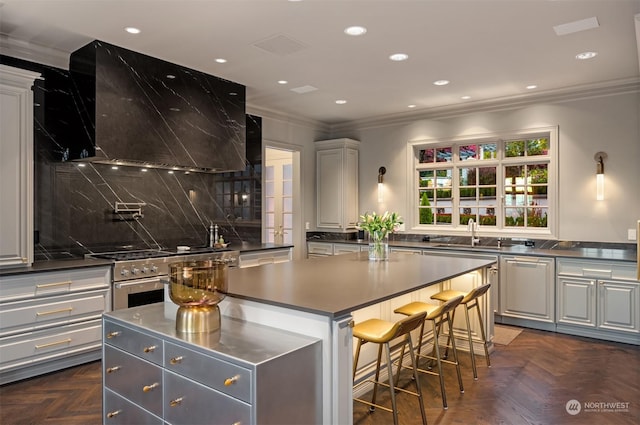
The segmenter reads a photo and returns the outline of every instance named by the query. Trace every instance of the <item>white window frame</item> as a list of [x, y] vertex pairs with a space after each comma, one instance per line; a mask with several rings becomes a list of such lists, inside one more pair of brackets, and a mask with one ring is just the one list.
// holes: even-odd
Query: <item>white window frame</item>
[[[408, 192], [405, 218], [406, 230], [420, 234], [430, 234], [453, 235], [468, 234], [467, 226], [458, 222], [459, 205], [454, 201], [452, 221], [451, 225], [419, 224], [419, 187], [417, 172], [426, 168], [419, 162], [417, 153], [420, 149], [453, 146], [454, 162], [436, 163], [442, 168], [454, 167], [452, 193], [457, 198], [459, 191], [459, 179], [457, 170], [461, 167], [480, 167], [497, 165], [497, 208], [501, 209], [500, 216], [504, 210], [504, 189], [503, 166], [508, 165], [547, 162], [548, 166], [547, 199], [548, 205], [547, 228], [504, 227], [501, 221], [495, 226], [480, 226], [480, 234], [487, 236], [504, 237], [517, 237], [558, 239], [558, 217], [559, 213], [558, 200], [558, 126], [551, 126], [493, 133], [474, 134], [444, 139], [424, 139], [408, 142], [407, 147], [407, 181]], [[504, 141], [549, 137], [549, 154], [544, 156], [508, 158], [504, 158]], [[476, 161], [457, 161], [459, 145], [489, 143], [498, 141], [498, 156], [496, 160]]]

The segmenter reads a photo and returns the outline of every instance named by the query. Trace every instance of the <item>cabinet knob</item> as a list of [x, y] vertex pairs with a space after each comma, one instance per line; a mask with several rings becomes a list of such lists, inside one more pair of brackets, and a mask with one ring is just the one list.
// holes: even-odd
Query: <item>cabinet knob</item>
[[115, 337], [120, 335], [122, 333], [119, 331], [113, 331], [108, 333], [107, 333], [106, 337], [109, 339], [111, 339]]
[[106, 369], [106, 372], [110, 374], [111, 373], [113, 373], [117, 371], [122, 367], [119, 366], [113, 366], [115, 367], [110, 367]]
[[240, 377], [239, 375], [238, 375], [233, 376], [233, 377], [225, 379], [224, 384], [226, 386], [230, 386], [236, 383]]
[[178, 356], [170, 359], [170, 363], [173, 364], [178, 364], [182, 362], [183, 358], [182, 356]]
[[112, 412], [107, 413], [106, 417], [110, 419], [116, 417], [118, 415], [122, 412], [121, 410], [117, 410]]
[[159, 386], [159, 383], [154, 383], [150, 385], [145, 385], [143, 388], [143, 392], [149, 392], [153, 390]]
[[178, 397], [178, 398], [171, 400], [169, 404], [170, 404], [171, 407], [175, 407], [181, 404], [181, 403], [183, 399], [182, 397]]
[[154, 352], [157, 347], [158, 346], [153, 345], [153, 346], [146, 347], [143, 349], [144, 353], [150, 353]]

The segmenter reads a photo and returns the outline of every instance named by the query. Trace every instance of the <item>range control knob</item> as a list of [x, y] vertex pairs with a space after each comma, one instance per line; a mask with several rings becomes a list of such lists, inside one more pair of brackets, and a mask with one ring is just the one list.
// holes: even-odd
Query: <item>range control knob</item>
[[141, 271], [143, 274], [147, 274], [149, 271], [149, 267], [144, 266]]
[[128, 270], [124, 268], [122, 269], [120, 274], [123, 276], [128, 276], [129, 274], [129, 270]]
[[131, 271], [131, 272], [133, 275], [137, 275], [138, 274], [140, 270], [138, 268], [134, 267], [133, 267]]
[[151, 268], [151, 272], [153, 273], [157, 273], [158, 271], [158, 267], [154, 265], [152, 265]]

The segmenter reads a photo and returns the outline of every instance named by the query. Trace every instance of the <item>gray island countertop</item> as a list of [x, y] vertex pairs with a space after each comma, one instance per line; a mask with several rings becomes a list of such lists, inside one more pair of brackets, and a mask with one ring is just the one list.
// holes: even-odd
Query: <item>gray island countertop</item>
[[478, 269], [490, 266], [495, 260], [464, 258], [449, 258], [433, 256], [422, 256], [391, 253], [389, 261], [375, 262], [368, 260], [368, 253], [360, 252], [351, 254], [295, 261], [250, 268], [229, 270], [229, 296], [327, 316], [334, 318], [347, 315], [354, 311]]

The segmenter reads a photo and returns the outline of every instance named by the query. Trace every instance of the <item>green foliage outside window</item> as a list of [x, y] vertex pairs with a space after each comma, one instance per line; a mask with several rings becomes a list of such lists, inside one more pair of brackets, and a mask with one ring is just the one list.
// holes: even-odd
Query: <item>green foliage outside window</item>
[[421, 194], [420, 206], [428, 208], [420, 208], [420, 224], [433, 224], [433, 212], [431, 207], [430, 209], [430, 203], [426, 191]]

